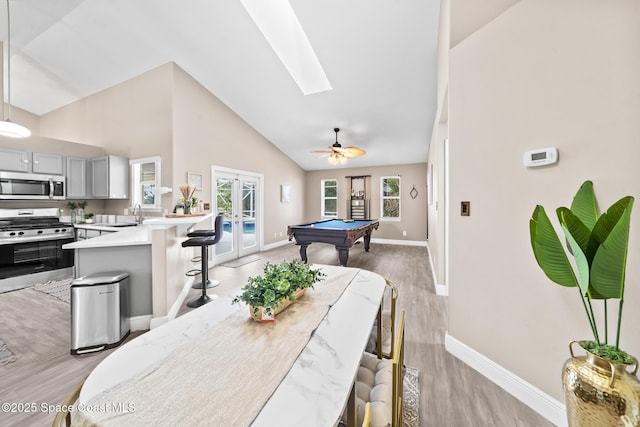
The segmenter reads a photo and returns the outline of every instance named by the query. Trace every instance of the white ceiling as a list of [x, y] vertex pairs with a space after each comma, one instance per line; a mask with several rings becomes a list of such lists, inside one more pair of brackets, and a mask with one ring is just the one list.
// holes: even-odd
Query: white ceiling
[[[340, 127], [339, 141], [344, 146], [355, 145], [367, 151], [365, 156], [352, 159], [344, 166], [352, 167], [425, 162], [436, 109], [436, 71], [439, 0], [289, 0], [334, 89], [327, 92], [304, 96], [238, 0], [11, 0], [11, 101], [14, 106], [41, 115], [138, 75], [173, 60], [259, 132], [306, 170], [328, 169], [327, 160], [314, 157], [310, 151], [327, 148], [335, 140], [334, 127]], [[6, 2], [0, 3], [0, 39], [6, 41]]]

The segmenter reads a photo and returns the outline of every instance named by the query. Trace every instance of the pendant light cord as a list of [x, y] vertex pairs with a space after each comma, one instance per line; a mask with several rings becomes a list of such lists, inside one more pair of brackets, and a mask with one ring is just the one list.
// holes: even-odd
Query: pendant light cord
[[[8, 104], [6, 121], [10, 121], [11, 113], [11, 40], [10, 17], [10, 11], [9, 0], [6, 0], [7, 6], [7, 69], [7, 102]], [[4, 114], [4, 100], [3, 102], [3, 116]]]

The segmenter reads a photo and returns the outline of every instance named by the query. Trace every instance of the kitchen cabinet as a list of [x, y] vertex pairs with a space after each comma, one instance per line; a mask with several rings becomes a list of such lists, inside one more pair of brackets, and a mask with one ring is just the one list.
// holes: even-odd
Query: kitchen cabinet
[[58, 154], [44, 153], [32, 152], [32, 172], [35, 173], [62, 175], [64, 174], [64, 156]]
[[26, 172], [30, 172], [31, 160], [31, 153], [23, 150], [17, 150], [6, 148], [0, 148], [0, 170], [5, 171]]
[[64, 156], [59, 154], [31, 152], [23, 150], [18, 150], [6, 148], [0, 148], [0, 170], [4, 171], [29, 172], [45, 174], [64, 175]]
[[87, 158], [67, 156], [66, 161], [66, 181], [67, 193], [66, 195], [67, 199], [82, 199], [87, 198], [90, 196], [87, 191]]
[[129, 161], [125, 158], [111, 155], [91, 159], [91, 179], [92, 197], [100, 199], [129, 199]]

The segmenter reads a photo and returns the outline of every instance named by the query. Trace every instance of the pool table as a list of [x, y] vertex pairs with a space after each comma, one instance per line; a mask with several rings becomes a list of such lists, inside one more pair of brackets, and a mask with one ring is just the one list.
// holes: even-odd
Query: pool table
[[358, 239], [364, 236], [364, 245], [365, 251], [369, 251], [371, 235], [373, 230], [378, 228], [379, 222], [377, 219], [359, 220], [328, 219], [304, 224], [288, 226], [288, 236], [290, 241], [295, 238], [296, 244], [300, 246], [300, 254], [303, 261], [307, 263], [307, 256], [306, 251], [308, 245], [314, 242], [333, 244], [338, 249], [340, 265], [346, 266], [348, 261], [349, 250]]

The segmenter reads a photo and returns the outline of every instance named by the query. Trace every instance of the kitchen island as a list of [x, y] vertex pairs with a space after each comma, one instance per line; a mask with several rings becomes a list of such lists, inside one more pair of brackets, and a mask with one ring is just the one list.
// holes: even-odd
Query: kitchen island
[[[125, 271], [130, 274], [131, 286], [130, 309], [132, 330], [143, 330], [152, 328], [175, 317], [194, 279], [183, 274], [192, 267], [189, 261], [193, 255], [192, 250], [181, 248], [181, 243], [187, 238], [186, 234], [199, 223], [211, 218], [211, 214], [177, 218], [153, 218], [145, 220], [141, 225], [125, 227], [105, 227], [114, 232], [89, 239], [78, 241], [64, 245], [62, 249], [73, 249], [75, 253], [75, 277], [109, 271]], [[91, 228], [93, 225], [84, 225], [83, 228]]]

